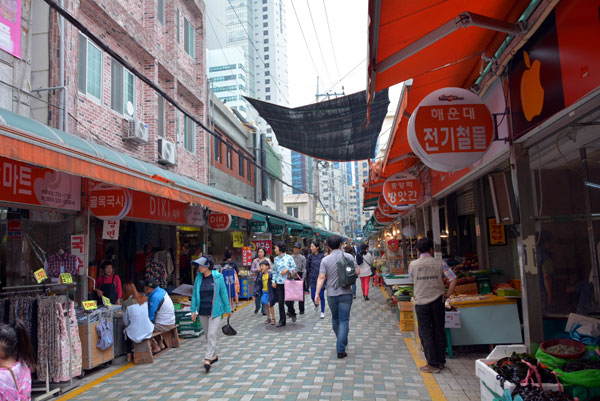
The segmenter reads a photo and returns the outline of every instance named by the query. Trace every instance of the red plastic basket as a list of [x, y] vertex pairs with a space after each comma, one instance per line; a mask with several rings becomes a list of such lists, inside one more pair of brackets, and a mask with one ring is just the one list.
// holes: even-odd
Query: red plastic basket
[[[584, 344], [580, 342], [574, 340], [566, 339], [554, 339], [545, 341], [540, 344], [541, 349], [548, 354], [558, 358], [565, 359], [579, 359], [587, 350]], [[577, 352], [570, 354], [559, 354], [547, 351], [547, 349], [556, 345], [562, 345], [574, 347], [577, 349]]]

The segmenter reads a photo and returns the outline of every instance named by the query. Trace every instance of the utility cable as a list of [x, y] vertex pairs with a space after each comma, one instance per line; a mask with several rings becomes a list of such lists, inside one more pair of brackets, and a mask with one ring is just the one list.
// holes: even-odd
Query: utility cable
[[327, 66], [327, 62], [324, 56], [319, 38], [318, 32], [317, 32], [312, 13], [309, 2], [309, 0], [307, 0], [307, 5], [313, 28], [317, 42], [320, 53], [323, 60], [323, 61], [327, 76], [329, 82], [331, 82], [331, 77]]
[[318, 76], [319, 71], [317, 67], [309, 47], [308, 42], [305, 35], [297, 13], [294, 5], [293, 1], [290, 1], [297, 21], [300, 28], [303, 39], [311, 60], [316, 73], [317, 73]]
[[334, 45], [329, 21], [328, 16], [325, 0], [323, 0], [323, 6], [325, 13], [326, 20], [329, 34], [330, 41], [332, 49], [332, 53], [334, 58], [337, 74], [338, 78], [341, 75], [340, 72], [337, 59]]

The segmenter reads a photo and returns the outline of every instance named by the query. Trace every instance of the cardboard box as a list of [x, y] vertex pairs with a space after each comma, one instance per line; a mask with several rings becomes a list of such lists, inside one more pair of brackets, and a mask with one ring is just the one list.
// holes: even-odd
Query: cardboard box
[[452, 312], [454, 311], [446, 311], [445, 314], [445, 328], [461, 328], [461, 326], [460, 311]]
[[401, 321], [414, 320], [414, 317], [412, 309], [411, 311], [400, 311], [399, 316], [399, 320]]
[[401, 311], [413, 311], [413, 306], [412, 302], [408, 301], [402, 301], [398, 303], [400, 312]]
[[414, 320], [404, 320], [406, 321], [401, 321], [400, 324], [401, 331], [406, 332], [415, 330], [414, 329]]
[[457, 285], [455, 288], [455, 293], [458, 294], [463, 294], [474, 295], [478, 294], [478, 290], [477, 285], [476, 283], [469, 283], [467, 284]]

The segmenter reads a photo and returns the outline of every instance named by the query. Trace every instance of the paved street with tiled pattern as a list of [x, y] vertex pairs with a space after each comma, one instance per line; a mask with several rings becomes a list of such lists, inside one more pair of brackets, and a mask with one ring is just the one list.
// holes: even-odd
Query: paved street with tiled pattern
[[[284, 332], [270, 328], [265, 330], [263, 315], [254, 315], [254, 305], [250, 304], [234, 314], [231, 324], [238, 332], [237, 336], [227, 337], [219, 333], [218, 344], [219, 361], [214, 364], [209, 374], [205, 373], [203, 366], [205, 343], [204, 338], [183, 340], [181, 348], [169, 351], [155, 360], [153, 364], [135, 366], [91, 388], [74, 399], [81, 400], [166, 400], [170, 399], [191, 400], [262, 400], [271, 399], [294, 400], [310, 399], [329, 400], [432, 400], [409, 351], [392, 310], [386, 304], [379, 288], [371, 288], [371, 300], [364, 302], [358, 288], [359, 296], [354, 301], [351, 314], [348, 357], [338, 361], [335, 346], [335, 337], [331, 327], [330, 312], [326, 307], [326, 319], [321, 319], [307, 296], [305, 315], [299, 315], [296, 323], [298, 330], [290, 330], [295, 325], [288, 318], [288, 329]], [[460, 400], [479, 399], [478, 381], [469, 382], [453, 376], [453, 371], [472, 377], [473, 366], [468, 372], [469, 361], [454, 360], [439, 378], [440, 388], [449, 392], [448, 399], [458, 399], [459, 394], [466, 395]]]

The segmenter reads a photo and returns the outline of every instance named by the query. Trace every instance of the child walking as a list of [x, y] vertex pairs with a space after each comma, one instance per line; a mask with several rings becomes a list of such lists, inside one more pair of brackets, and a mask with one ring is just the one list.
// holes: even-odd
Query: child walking
[[267, 317], [265, 324], [270, 324], [275, 325], [275, 318], [274, 307], [275, 295], [272, 286], [272, 273], [269, 272], [270, 264], [268, 260], [262, 260], [259, 265], [259, 273], [255, 285], [255, 293], [258, 293], [258, 287], [260, 287], [261, 299], [261, 304], [265, 305]]
[[15, 324], [8, 325], [0, 322], [0, 399], [10, 401], [31, 400], [31, 371], [35, 369], [35, 358], [30, 340], [25, 326], [22, 321], [17, 320]]

